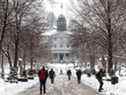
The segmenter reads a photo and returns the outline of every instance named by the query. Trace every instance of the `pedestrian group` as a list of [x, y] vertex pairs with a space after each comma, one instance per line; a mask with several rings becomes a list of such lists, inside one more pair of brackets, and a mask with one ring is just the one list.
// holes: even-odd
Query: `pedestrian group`
[[[44, 66], [39, 70], [38, 74], [40, 83], [40, 95], [42, 95], [42, 89], [43, 87], [43, 92], [45, 95], [46, 91], [46, 83], [48, 76], [50, 79], [50, 83], [53, 84], [54, 84], [55, 76], [56, 76], [55, 72], [51, 67], [51, 69], [48, 73], [48, 69], [47, 71]], [[102, 79], [104, 71], [102, 70], [104, 69], [100, 69], [95, 75], [96, 75], [96, 79], [97, 79], [100, 85], [99, 86], [98, 92], [99, 91], [100, 93], [103, 89], [103, 79]], [[81, 79], [82, 73], [81, 69], [80, 69], [76, 70], [77, 83], [80, 84], [81, 83]], [[68, 70], [67, 71], [68, 80], [71, 80], [72, 73], [70, 69]], [[60, 69], [60, 73], [63, 74], [63, 73]]]

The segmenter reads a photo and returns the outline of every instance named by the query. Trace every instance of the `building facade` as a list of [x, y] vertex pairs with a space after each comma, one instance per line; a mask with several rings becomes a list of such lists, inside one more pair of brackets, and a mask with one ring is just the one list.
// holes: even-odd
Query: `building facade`
[[52, 54], [51, 53], [52, 57], [52, 62], [59, 63], [68, 63], [72, 61], [72, 50], [70, 42], [71, 44], [71, 37], [72, 33], [68, 31], [67, 30], [67, 23], [66, 19], [64, 15], [60, 15], [57, 20], [57, 24], [55, 29], [54, 27], [54, 29], [50, 31], [50, 29], [46, 35], [48, 39], [48, 43], [49, 49], [50, 49]]

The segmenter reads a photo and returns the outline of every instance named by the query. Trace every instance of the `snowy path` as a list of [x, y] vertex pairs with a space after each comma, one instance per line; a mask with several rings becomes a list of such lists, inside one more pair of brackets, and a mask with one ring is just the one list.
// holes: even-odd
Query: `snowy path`
[[[55, 80], [55, 83], [54, 84], [50, 84], [50, 80], [47, 81], [47, 89], [46, 93], [47, 91], [46, 95], [96, 95], [96, 92], [94, 90], [87, 86], [83, 84], [80, 84], [78, 85], [76, 80], [75, 80], [73, 77], [71, 81], [69, 81], [67, 80], [67, 76], [62, 75], [58, 75]], [[30, 88], [23, 92], [18, 94], [19, 95], [39, 95], [39, 85], [40, 84], [36, 85], [31, 88]]]

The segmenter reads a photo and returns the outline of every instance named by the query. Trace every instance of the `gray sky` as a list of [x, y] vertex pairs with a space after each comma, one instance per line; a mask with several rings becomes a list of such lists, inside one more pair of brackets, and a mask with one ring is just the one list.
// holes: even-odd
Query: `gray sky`
[[[74, 2], [72, 1], [76, 1], [74, 0], [45, 0], [45, 3], [47, 11], [50, 12], [50, 11], [55, 12], [53, 13], [57, 16], [56, 17], [61, 14], [65, 15], [68, 19], [70, 18], [72, 14], [71, 14], [70, 10], [71, 6], [71, 1]], [[63, 9], [61, 9], [61, 4], [63, 4]]]

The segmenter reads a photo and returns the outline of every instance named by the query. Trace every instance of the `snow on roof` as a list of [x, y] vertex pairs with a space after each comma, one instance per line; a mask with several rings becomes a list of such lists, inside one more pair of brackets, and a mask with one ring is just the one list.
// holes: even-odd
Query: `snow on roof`
[[65, 32], [70, 35], [73, 34], [72, 32], [68, 31]]
[[50, 30], [42, 34], [45, 36], [50, 36], [56, 34], [58, 32], [55, 30]]
[[73, 33], [69, 31], [63, 31], [65, 32], [61, 31], [63, 32], [58, 31], [55, 29], [51, 30], [50, 30], [42, 34], [44, 36], [50, 36], [54, 35], [58, 33], [64, 33], [70, 35]]

